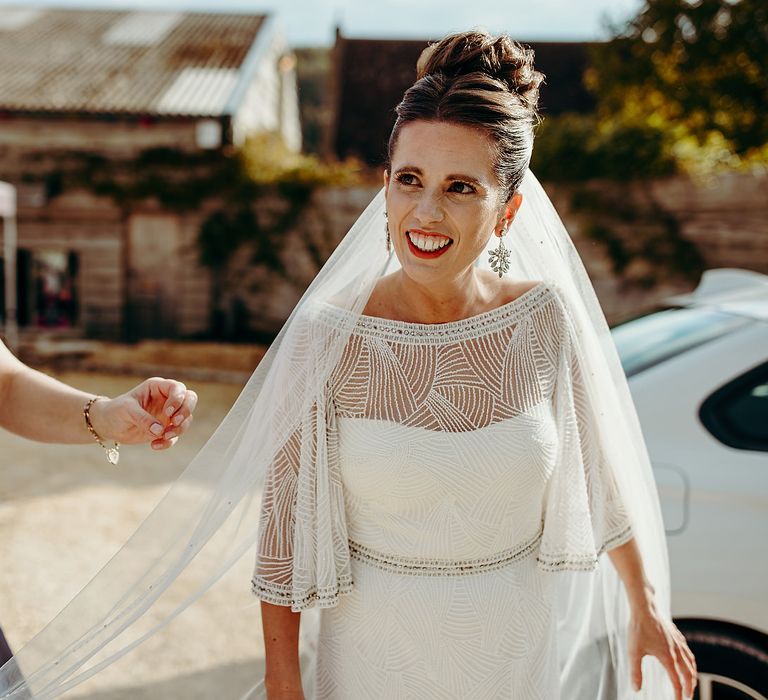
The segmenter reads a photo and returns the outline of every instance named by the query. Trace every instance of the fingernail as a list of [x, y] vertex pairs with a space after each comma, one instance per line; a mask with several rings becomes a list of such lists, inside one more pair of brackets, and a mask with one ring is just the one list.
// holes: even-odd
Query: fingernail
[[176, 410], [174, 406], [171, 405], [166, 408], [166, 415], [171, 416], [175, 411]]
[[154, 423], [150, 428], [150, 432], [156, 435], [160, 435], [163, 431], [163, 427], [162, 425], [158, 423]]
[[178, 414], [173, 418], [173, 422], [175, 425], [179, 425], [183, 422], [184, 418], [183, 414]]
[[168, 431], [164, 436], [163, 435], [164, 439], [169, 440], [175, 437], [176, 437], [176, 433], [173, 431]]

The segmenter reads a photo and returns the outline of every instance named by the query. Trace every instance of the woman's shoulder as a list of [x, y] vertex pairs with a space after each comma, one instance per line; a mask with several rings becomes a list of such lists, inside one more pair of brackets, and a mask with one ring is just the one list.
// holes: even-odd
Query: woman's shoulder
[[539, 280], [515, 280], [503, 278], [499, 281], [499, 300], [498, 307], [513, 302], [524, 295], [541, 286], [547, 284], [543, 281]]
[[550, 307], [560, 307], [562, 302], [562, 291], [559, 285], [548, 278], [535, 280], [527, 279], [499, 278], [497, 274], [483, 271], [487, 288], [496, 289], [496, 294], [491, 304], [491, 308], [502, 312], [508, 309], [514, 309], [519, 306], [524, 307], [534, 315], [546, 315]]

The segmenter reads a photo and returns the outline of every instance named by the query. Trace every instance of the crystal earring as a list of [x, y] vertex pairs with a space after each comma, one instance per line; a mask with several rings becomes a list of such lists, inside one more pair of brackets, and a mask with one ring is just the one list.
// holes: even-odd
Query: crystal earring
[[498, 273], [500, 279], [510, 268], [510, 250], [505, 247], [503, 239], [508, 230], [509, 224], [509, 219], [504, 223], [499, 240], [498, 247], [490, 252], [489, 257], [490, 266], [493, 271]]
[[391, 241], [390, 232], [388, 226], [388, 216], [386, 210], [384, 213], [385, 220], [386, 238], [386, 247], [387, 253], [391, 253]]

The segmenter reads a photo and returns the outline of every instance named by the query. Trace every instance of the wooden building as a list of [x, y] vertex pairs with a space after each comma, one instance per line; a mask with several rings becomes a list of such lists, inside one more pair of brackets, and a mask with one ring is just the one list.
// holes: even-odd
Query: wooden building
[[21, 329], [57, 328], [104, 338], [190, 335], [206, 332], [210, 319], [210, 282], [207, 270], [200, 268], [194, 246], [200, 213], [170, 212], [149, 197], [144, 204], [126, 206], [84, 188], [59, 192], [57, 184], [64, 160], [90, 157], [105, 170], [151, 149], [173, 153], [226, 152], [250, 135], [266, 132], [279, 134], [290, 149], [300, 150], [301, 140], [294, 63], [284, 38], [272, 16], [261, 14], [233, 14], [172, 11], [114, 11], [26, 8], [16, 5], [0, 8], [0, 178], [16, 186], [18, 193], [18, 310]]

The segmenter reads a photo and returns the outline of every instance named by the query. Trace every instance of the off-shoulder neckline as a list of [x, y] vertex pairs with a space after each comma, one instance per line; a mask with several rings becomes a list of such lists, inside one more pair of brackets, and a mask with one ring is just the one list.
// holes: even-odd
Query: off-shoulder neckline
[[352, 332], [364, 335], [372, 335], [402, 341], [438, 341], [442, 339], [458, 339], [483, 335], [493, 329], [517, 319], [552, 295], [552, 285], [545, 281], [541, 281], [512, 300], [490, 310], [461, 319], [446, 322], [430, 323], [412, 322], [354, 313], [325, 301], [320, 302], [322, 315], [327, 315], [336, 321], [343, 320], [357, 319]]

